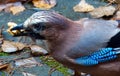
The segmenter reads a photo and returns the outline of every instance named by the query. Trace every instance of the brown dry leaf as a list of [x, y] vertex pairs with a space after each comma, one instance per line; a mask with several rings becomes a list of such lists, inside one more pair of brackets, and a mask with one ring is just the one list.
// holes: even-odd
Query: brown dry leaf
[[120, 20], [120, 11], [117, 11], [115, 15], [112, 19], [113, 20]]
[[76, 12], [89, 12], [94, 10], [94, 6], [91, 5], [87, 3], [86, 2], [85, 0], [81, 0], [80, 3], [73, 7], [73, 10]]
[[25, 7], [19, 2], [20, 3], [16, 2], [18, 3], [14, 4], [14, 6], [10, 7], [10, 10], [13, 14], [14, 15], [19, 13], [25, 10]]
[[37, 76], [29, 73], [23, 72], [21, 73], [25, 76]]
[[22, 43], [18, 42], [13, 42], [5, 40], [4, 41], [1, 48], [2, 48], [2, 51], [5, 52], [9, 53], [14, 52], [21, 50], [22, 50], [27, 47], [28, 47], [28, 46]]
[[36, 61], [33, 57], [30, 58], [18, 60], [15, 61], [15, 65], [18, 67], [33, 67], [37, 65], [42, 65], [40, 63]]
[[111, 3], [115, 3], [120, 4], [120, 0], [106, 0]]
[[4, 5], [0, 5], [0, 12], [4, 9], [5, 9], [6, 6]]
[[46, 50], [41, 47], [37, 45], [31, 45], [30, 48], [32, 52], [32, 55], [37, 56], [44, 55], [48, 53], [47, 50]]
[[2, 51], [5, 52], [9, 53], [14, 52], [21, 50], [22, 50], [27, 47], [28, 47], [28, 46], [22, 43], [18, 42], [13, 42], [5, 40], [4, 39], [1, 49], [2, 47]]
[[23, 6], [14, 6], [10, 8], [10, 10], [13, 14], [14, 15], [19, 13], [25, 10], [25, 7]]
[[120, 0], [115, 0], [116, 3], [120, 4]]
[[13, 2], [24, 1], [28, 1], [26, 0], [0, 0], [0, 4], [4, 4]]
[[4, 41], [1, 48], [2, 48], [2, 51], [5, 52], [9, 53], [18, 51], [17, 45], [16, 47], [12, 42], [4, 40]]
[[12, 68], [11, 64], [7, 63], [5, 64], [0, 64], [0, 70], [4, 70], [5, 71], [9, 74], [13, 71], [13, 66]]
[[9, 75], [13, 70], [13, 66], [10, 64], [8, 64], [8, 66], [5, 70]]
[[9, 65], [10, 64], [0, 64], [0, 70], [3, 69], [7, 68]]
[[17, 45], [18, 50], [22, 50], [27, 47], [29, 47], [27, 45], [19, 42], [12, 42], [16, 47]]
[[18, 0], [0, 0], [0, 4], [4, 4], [12, 2], [16, 2]]
[[113, 3], [116, 1], [114, 0], [107, 0], [108, 2]]
[[100, 17], [113, 15], [113, 14], [115, 11], [116, 10], [115, 7], [111, 6], [101, 6], [95, 9], [93, 10], [95, 11], [90, 12], [91, 16], [94, 18], [100, 18]]
[[13, 14], [14, 15], [19, 13], [25, 10], [25, 7], [20, 3], [22, 2], [14, 2], [16, 3], [12, 3], [4, 4], [0, 5], [0, 11], [5, 10], [5, 12], [12, 12]]
[[46, 0], [34, 0], [32, 1], [35, 7], [42, 9], [48, 10], [56, 5], [56, 0], [48, 0], [50, 1]]
[[7, 4], [1, 4], [0, 7], [0, 12], [4, 10], [6, 11], [4, 12], [10, 12], [9, 8], [13, 5], [13, 3], [9, 3]]

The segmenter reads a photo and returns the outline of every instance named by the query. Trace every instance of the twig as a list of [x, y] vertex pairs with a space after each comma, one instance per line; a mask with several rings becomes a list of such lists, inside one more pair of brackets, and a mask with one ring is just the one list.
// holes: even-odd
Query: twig
[[60, 67], [61, 66], [55, 66], [51, 68], [48, 73], [48, 76], [52, 76], [50, 75], [58, 69], [55, 69]]
[[2, 69], [7, 68], [9, 64], [2, 64], [1, 66], [0, 64], [0, 69]]
[[106, 5], [104, 6], [108, 6], [115, 2], [114, 0], [112, 1]]
[[14, 67], [10, 74], [7, 76], [13, 76], [14, 73], [17, 68], [18, 67]]
[[2, 32], [4, 28], [4, 25], [2, 25], [0, 29], [0, 38], [4, 37], [2, 36]]
[[24, 57], [26, 53], [29, 53], [27, 52], [29, 51], [25, 52], [22, 54], [17, 56], [16, 58], [12, 59], [3, 59], [2, 63], [5, 64], [13, 62], [17, 60], [24, 59], [25, 58], [29, 58], [31, 56], [27, 57]]

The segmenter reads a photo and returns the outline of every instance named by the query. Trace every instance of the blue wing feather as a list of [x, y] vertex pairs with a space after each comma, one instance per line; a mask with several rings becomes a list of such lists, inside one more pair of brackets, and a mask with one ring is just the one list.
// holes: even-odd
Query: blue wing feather
[[[86, 66], [91, 66], [96, 65], [100, 63], [109, 61], [117, 58], [117, 55], [120, 54], [120, 48], [115, 49], [111, 48], [103, 48], [99, 50], [100, 51], [95, 52], [88, 56], [85, 56], [75, 59], [75, 62], [81, 65]], [[118, 50], [119, 50], [119, 51], [118, 52]]]

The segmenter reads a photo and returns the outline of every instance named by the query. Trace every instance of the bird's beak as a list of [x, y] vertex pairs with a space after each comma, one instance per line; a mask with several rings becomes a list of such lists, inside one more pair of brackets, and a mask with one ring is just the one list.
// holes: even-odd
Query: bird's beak
[[20, 30], [24, 29], [23, 24], [20, 24], [16, 26], [11, 29], [12, 31], [15, 30]]
[[45, 39], [45, 37], [41, 35], [40, 34], [35, 32], [28, 28], [25, 28], [23, 24], [20, 24], [16, 26], [11, 29], [11, 31], [18, 30], [16, 31], [20, 31], [18, 33], [14, 35], [15, 37], [20, 36], [27, 36], [31, 37], [35, 39]]
[[14, 36], [26, 36], [27, 34], [23, 25], [24, 24], [19, 24], [15, 26], [10, 29], [12, 31], [16, 31], [14, 34]]

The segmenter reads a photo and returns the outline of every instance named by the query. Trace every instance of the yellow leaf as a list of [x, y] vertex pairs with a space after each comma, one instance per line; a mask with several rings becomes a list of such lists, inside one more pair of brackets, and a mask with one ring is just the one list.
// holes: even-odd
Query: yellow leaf
[[14, 6], [10, 7], [10, 10], [13, 14], [14, 15], [19, 13], [25, 10], [25, 7], [21, 5], [22, 6]]
[[35, 7], [42, 9], [48, 10], [56, 5], [56, 1], [54, 0], [50, 0], [49, 2], [46, 0], [34, 0], [32, 1]]

